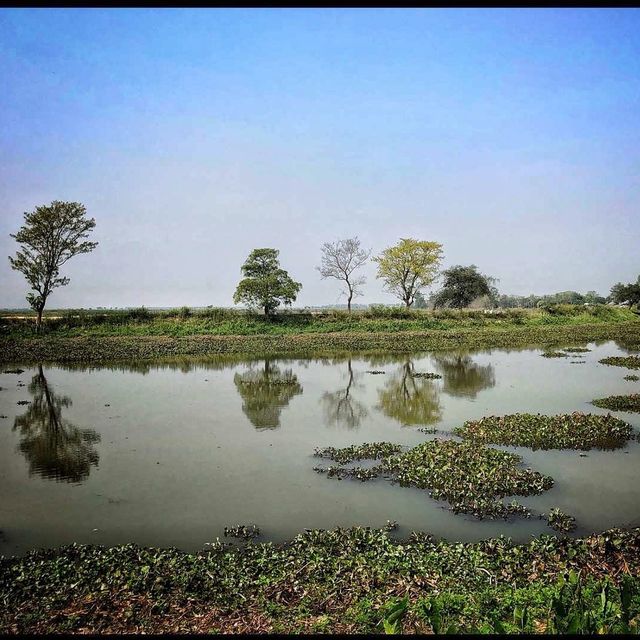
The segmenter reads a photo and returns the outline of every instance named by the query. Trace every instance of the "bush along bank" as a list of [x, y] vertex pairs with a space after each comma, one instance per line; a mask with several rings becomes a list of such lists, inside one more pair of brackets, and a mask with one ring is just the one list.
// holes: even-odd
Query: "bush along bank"
[[110, 548], [76, 545], [32, 552], [21, 558], [0, 559], [0, 633], [80, 632], [224, 632], [228, 633], [299, 632], [385, 633], [393, 631], [435, 633], [621, 633], [638, 632], [640, 618], [640, 529], [612, 530], [580, 539], [542, 535], [518, 546], [501, 537], [473, 543], [439, 541], [424, 533], [414, 533], [404, 540], [393, 539], [386, 529], [355, 528], [307, 531], [285, 544], [248, 542], [240, 547], [218, 542], [197, 554], [128, 545]]

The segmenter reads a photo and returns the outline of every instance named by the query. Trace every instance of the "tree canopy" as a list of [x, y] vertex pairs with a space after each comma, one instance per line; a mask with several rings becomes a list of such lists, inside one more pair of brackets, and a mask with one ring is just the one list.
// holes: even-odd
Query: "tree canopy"
[[252, 307], [258, 307], [264, 310], [264, 314], [268, 316], [282, 303], [289, 305], [293, 303], [302, 287], [301, 283], [295, 282], [286, 271], [281, 268], [278, 260], [279, 250], [270, 248], [253, 249], [241, 269], [244, 277], [237, 286], [233, 299], [235, 304], [243, 302]]
[[416, 294], [423, 288], [429, 286], [437, 278], [439, 265], [442, 259], [442, 245], [436, 242], [418, 240], [410, 238], [400, 239], [397, 245], [387, 248], [379, 256], [372, 258], [378, 265], [377, 278], [382, 279], [388, 291], [403, 301], [407, 308], [411, 307], [415, 299]]
[[610, 296], [612, 301], [618, 304], [640, 305], [640, 276], [638, 276], [636, 282], [627, 284], [617, 283], [612, 287]]
[[69, 284], [69, 277], [60, 277], [60, 267], [75, 255], [91, 252], [99, 243], [85, 240], [95, 226], [95, 220], [86, 218], [86, 208], [82, 203], [54, 201], [50, 205], [37, 207], [34, 212], [24, 212], [24, 224], [16, 234], [10, 234], [21, 246], [14, 257], [8, 257], [12, 268], [22, 273], [33, 290], [26, 297], [30, 305], [38, 314], [37, 329], [41, 328], [42, 314], [48, 297], [54, 289]]
[[465, 266], [457, 265], [443, 271], [443, 287], [433, 297], [434, 307], [442, 307], [447, 306], [457, 308], [467, 307], [476, 299], [482, 296], [491, 296], [495, 294], [492, 285], [495, 279], [479, 273], [475, 265]]

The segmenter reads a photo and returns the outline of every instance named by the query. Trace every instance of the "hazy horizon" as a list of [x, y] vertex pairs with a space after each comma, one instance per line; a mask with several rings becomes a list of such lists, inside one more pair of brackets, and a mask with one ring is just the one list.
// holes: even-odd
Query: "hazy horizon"
[[[406, 236], [443, 243], [443, 267], [472, 264], [497, 279], [500, 293], [522, 295], [594, 290], [606, 296], [614, 282], [634, 282], [639, 275], [640, 217], [640, 12], [636, 9], [539, 9], [293, 10], [1, 9], [0, 13], [3, 95], [0, 101], [0, 308], [24, 308], [28, 288], [22, 275], [11, 270], [7, 257], [19, 247], [9, 235], [20, 228], [23, 212], [55, 200], [80, 201], [96, 220], [94, 253], [73, 258], [62, 270], [72, 283], [53, 292], [47, 308], [230, 306], [243, 262], [254, 247], [279, 248], [281, 264], [303, 287], [294, 307], [342, 304], [339, 282], [319, 278], [321, 244], [357, 235], [375, 254]], [[368, 263], [362, 304], [396, 302], [375, 278], [375, 264]]]

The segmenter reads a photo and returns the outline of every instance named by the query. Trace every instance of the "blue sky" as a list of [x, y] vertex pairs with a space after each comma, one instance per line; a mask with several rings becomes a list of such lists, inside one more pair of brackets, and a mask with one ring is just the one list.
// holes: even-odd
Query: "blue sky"
[[[640, 270], [640, 13], [637, 9], [369, 10], [173, 10], [34, 9], [0, 11], [0, 255], [12, 255], [17, 245], [7, 234], [18, 230], [23, 212], [56, 199], [82, 201], [97, 222], [95, 238], [101, 243], [93, 254], [76, 258], [66, 266], [72, 284], [53, 293], [51, 306], [229, 305], [246, 256], [253, 247], [279, 247], [282, 265], [304, 285], [297, 306], [343, 302], [335, 281], [321, 281], [316, 270], [322, 242], [356, 235], [376, 253], [405, 236], [442, 242], [446, 266], [472, 263], [499, 280], [500, 291], [521, 294], [594, 289], [606, 294], [614, 282], [635, 280]], [[0, 307], [24, 306], [25, 282], [5, 261], [0, 282]], [[391, 302], [370, 264], [362, 302]]]

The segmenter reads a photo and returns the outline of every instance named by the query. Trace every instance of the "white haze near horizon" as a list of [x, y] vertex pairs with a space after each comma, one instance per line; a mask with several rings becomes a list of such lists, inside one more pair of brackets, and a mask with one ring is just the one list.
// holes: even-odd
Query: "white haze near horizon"
[[[322, 242], [356, 236], [375, 253], [405, 237], [439, 241], [444, 246], [444, 267], [467, 263], [498, 279], [499, 292], [519, 295], [595, 290], [605, 296], [616, 281], [633, 282], [640, 272], [640, 74], [639, 13], [634, 11], [249, 11], [54, 11], [4, 10], [0, 12], [3, 95], [0, 104], [0, 308], [23, 308], [27, 289], [23, 277], [10, 269], [7, 257], [18, 248], [9, 235], [20, 227], [23, 212], [56, 199], [82, 201], [97, 223], [93, 238], [100, 243], [94, 253], [77, 257], [63, 267], [72, 282], [52, 294], [48, 307], [230, 306], [242, 263], [254, 247], [278, 247], [282, 266], [304, 286], [294, 307], [344, 304], [337, 281], [321, 279], [317, 271]], [[367, 278], [360, 304], [395, 302], [376, 278], [372, 262], [363, 271]]]

